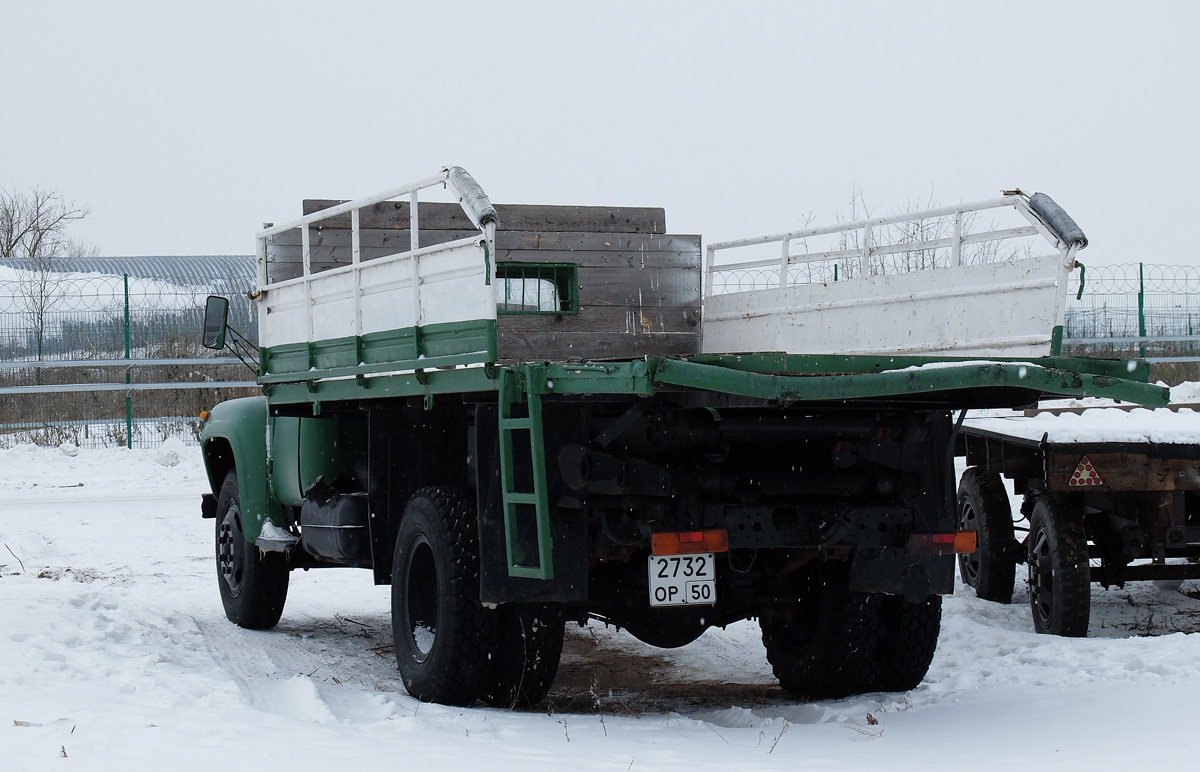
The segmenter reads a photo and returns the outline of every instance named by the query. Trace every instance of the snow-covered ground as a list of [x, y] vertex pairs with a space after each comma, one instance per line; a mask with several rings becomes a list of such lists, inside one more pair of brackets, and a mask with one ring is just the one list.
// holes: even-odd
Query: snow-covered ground
[[154, 452], [17, 447], [0, 453], [0, 732], [0, 770], [212, 770], [357, 769], [522, 770], [558, 767], [611, 770], [906, 769], [1112, 769], [1135, 766], [1193, 769], [1199, 750], [1193, 711], [1200, 682], [1200, 634], [1200, 595], [1194, 582], [1170, 592], [1145, 584], [1105, 592], [1096, 588], [1090, 639], [1072, 640], [1034, 635], [1022, 586], [1012, 607], [980, 602], [965, 590], [947, 599], [940, 647], [926, 682], [909, 694], [873, 694], [840, 701], [798, 703], [775, 686], [753, 623], [712, 631], [687, 648], [657, 651], [600, 625], [569, 630], [563, 667], [547, 705], [525, 712], [419, 704], [403, 692], [392, 659], [387, 587], [372, 586], [369, 572], [350, 570], [295, 572], [283, 621], [273, 632], [249, 632], [228, 624], [221, 610], [212, 558], [212, 522], [200, 519], [199, 497], [206, 484], [196, 451], [173, 442]]

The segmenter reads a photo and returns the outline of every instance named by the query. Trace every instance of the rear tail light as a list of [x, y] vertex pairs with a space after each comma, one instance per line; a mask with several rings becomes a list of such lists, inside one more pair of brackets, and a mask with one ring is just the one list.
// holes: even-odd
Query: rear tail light
[[963, 530], [957, 532], [910, 535], [907, 548], [910, 553], [938, 554], [975, 553], [977, 546], [977, 533], [973, 530]]
[[651, 539], [653, 555], [670, 555], [725, 552], [729, 550], [728, 535], [726, 529], [708, 529], [700, 531], [657, 533], [653, 534]]

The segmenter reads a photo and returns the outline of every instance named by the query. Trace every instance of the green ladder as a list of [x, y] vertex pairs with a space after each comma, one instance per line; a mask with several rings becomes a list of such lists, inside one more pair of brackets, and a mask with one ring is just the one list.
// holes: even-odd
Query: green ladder
[[[500, 441], [501, 493], [509, 576], [548, 580], [553, 578], [552, 537], [550, 526], [541, 397], [545, 385], [544, 368], [538, 365], [527, 365], [522, 370], [503, 368], [499, 369], [499, 437]], [[528, 445], [533, 477], [533, 492], [516, 491], [513, 433], [526, 430], [530, 439]], [[526, 553], [518, 554], [518, 519], [517, 506], [534, 506], [537, 550], [537, 565], [528, 565]], [[528, 408], [528, 417], [513, 417], [513, 406], [525, 400]]]

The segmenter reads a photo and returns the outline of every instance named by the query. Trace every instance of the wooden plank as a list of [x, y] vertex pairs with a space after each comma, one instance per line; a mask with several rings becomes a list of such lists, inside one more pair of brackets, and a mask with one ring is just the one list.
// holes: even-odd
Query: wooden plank
[[646, 356], [686, 356], [698, 352], [700, 344], [700, 333], [636, 335], [611, 331], [603, 332], [580, 332], [561, 334], [542, 331], [500, 332], [498, 339], [498, 359], [503, 362], [547, 360], [562, 361], [575, 357], [592, 360], [636, 358]]
[[555, 315], [549, 314], [501, 314], [496, 321], [498, 329], [512, 333], [542, 331], [564, 335], [576, 332], [609, 332], [634, 335], [672, 333], [699, 333], [699, 315], [697, 307], [647, 307], [641, 308], [621, 306], [585, 306], [576, 314]]
[[[610, 268], [633, 269], [681, 267], [699, 271], [702, 261], [699, 236], [624, 234], [504, 232], [498, 234], [497, 262], [570, 263]], [[351, 231], [341, 228], [313, 229], [309, 232], [312, 267], [314, 273], [349, 264], [351, 260]], [[267, 247], [268, 278], [272, 283], [302, 275], [302, 253], [299, 230], [270, 237]], [[361, 259], [365, 261], [408, 250], [409, 231], [387, 231], [374, 229], [360, 231]], [[421, 246], [429, 246], [473, 235], [474, 231], [445, 231], [421, 229]], [[604, 277], [605, 281], [621, 280], [616, 275]]]
[[[600, 233], [502, 230], [497, 232], [497, 252], [501, 254], [509, 250], [568, 251], [592, 251], [603, 252], [624, 251], [654, 253], [700, 253], [700, 235]], [[382, 246], [401, 241], [408, 247], [409, 229], [394, 230], [362, 227], [360, 231], [360, 243], [365, 246]], [[350, 228], [312, 226], [310, 230], [310, 243], [349, 247], [351, 241]], [[478, 234], [476, 230], [442, 230], [420, 227], [421, 246], [445, 242]], [[301, 234], [298, 228], [268, 237], [268, 246], [300, 246]]]
[[682, 307], [698, 309], [701, 301], [701, 272], [699, 268], [644, 268], [579, 266], [578, 270], [579, 300], [581, 307], [596, 306], [650, 307]]
[[1109, 491], [1200, 491], [1200, 473], [1197, 474], [1195, 461], [1187, 459], [1151, 458], [1144, 454], [1128, 453], [1089, 453], [1085, 455], [1101, 479], [1101, 484], [1092, 486], [1070, 485], [1070, 481], [1077, 466], [1084, 454], [1054, 455], [1050, 457], [1049, 472], [1049, 490], [1074, 492]]
[[690, 252], [700, 253], [700, 235], [562, 232], [528, 231], [505, 231], [497, 233], [497, 252], [502, 256], [506, 250], [576, 251]]
[[[560, 206], [551, 205], [495, 204], [500, 223], [499, 230], [608, 232], [613, 233], [666, 233], [665, 209], [652, 207]], [[465, 230], [474, 227], [458, 204], [431, 202], [419, 204], [420, 227], [436, 230]], [[409, 229], [409, 204], [405, 202], [384, 202], [360, 210], [360, 228]], [[305, 199], [303, 203], [303, 214], [308, 215], [344, 202], [336, 200]], [[346, 214], [323, 221], [326, 226], [350, 228], [350, 216]]]

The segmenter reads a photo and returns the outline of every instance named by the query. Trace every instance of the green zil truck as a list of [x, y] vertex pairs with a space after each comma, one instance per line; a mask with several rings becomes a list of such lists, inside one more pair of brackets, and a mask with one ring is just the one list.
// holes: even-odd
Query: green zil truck
[[[655, 647], [683, 647], [712, 627], [757, 618], [768, 658], [784, 690], [809, 699], [912, 689], [924, 678], [938, 639], [942, 596], [953, 591], [956, 556], [974, 550], [976, 532], [959, 526], [953, 469], [955, 443], [966, 408], [1027, 406], [1045, 395], [1106, 396], [1149, 405], [1166, 403], [1167, 390], [1147, 384], [1147, 365], [1060, 357], [1063, 302], [1083, 233], [1048, 197], [1013, 191], [995, 201], [702, 246], [700, 236], [668, 234], [663, 209], [495, 204], [461, 167], [448, 167], [430, 178], [355, 201], [306, 201], [301, 219], [262, 230], [257, 237], [258, 380], [264, 395], [217, 404], [203, 426], [201, 447], [211, 486], [202, 513], [215, 521], [217, 583], [229, 621], [248, 629], [270, 629], [282, 617], [291, 570], [343, 566], [369, 570], [376, 584], [390, 584], [395, 651], [404, 685], [418, 699], [449, 704], [530, 705], [544, 698], [556, 675], [566, 623], [600, 619]], [[211, 297], [205, 322], [205, 345], [225, 345], [227, 298]], [[1019, 216], [1019, 227], [978, 230], [980, 211]], [[1045, 257], [999, 247], [1031, 238], [1051, 245]], [[910, 222], [946, 224], [940, 231], [906, 228]]]

